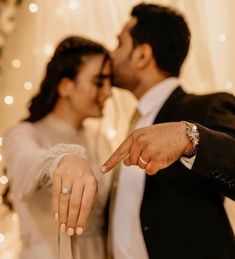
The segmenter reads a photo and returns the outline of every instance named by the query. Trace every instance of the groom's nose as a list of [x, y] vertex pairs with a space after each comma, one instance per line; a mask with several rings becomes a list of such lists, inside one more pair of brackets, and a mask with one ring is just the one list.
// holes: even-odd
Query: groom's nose
[[116, 48], [114, 49], [110, 52], [110, 56], [112, 61], [115, 59], [116, 55]]

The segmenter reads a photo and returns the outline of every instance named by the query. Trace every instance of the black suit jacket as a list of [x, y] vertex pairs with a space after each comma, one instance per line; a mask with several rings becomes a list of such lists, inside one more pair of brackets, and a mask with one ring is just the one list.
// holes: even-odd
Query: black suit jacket
[[[199, 96], [185, 93], [179, 86], [170, 96], [160, 111], [154, 123], [159, 123], [184, 120], [196, 122], [214, 130], [209, 130], [198, 124], [200, 135], [200, 143], [197, 155], [192, 170], [187, 169], [180, 161], [174, 163], [166, 169], [160, 170], [155, 176], [146, 176], [145, 190], [140, 213], [141, 222], [143, 234], [149, 256], [150, 259], [235, 259], [235, 248], [234, 237], [223, 206], [223, 195], [235, 196], [235, 98], [231, 95], [223, 93]], [[227, 134], [215, 132], [220, 131]]]

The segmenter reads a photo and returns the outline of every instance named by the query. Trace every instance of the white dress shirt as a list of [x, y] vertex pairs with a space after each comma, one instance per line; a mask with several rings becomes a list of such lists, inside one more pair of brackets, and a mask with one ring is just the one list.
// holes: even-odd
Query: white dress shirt
[[[116, 259], [147, 259], [148, 256], [142, 232], [140, 218], [140, 209], [144, 191], [145, 181], [145, 171], [139, 168], [140, 167], [132, 166], [127, 167], [123, 163], [120, 168], [120, 173], [119, 180], [114, 208], [112, 227], [112, 241], [114, 257]], [[135, 128], [139, 128], [151, 125], [153, 124], [155, 118], [166, 101], [179, 84], [178, 78], [172, 77], [163, 81], [150, 89], [139, 101], [137, 109], [140, 111], [141, 117], [138, 121]]]

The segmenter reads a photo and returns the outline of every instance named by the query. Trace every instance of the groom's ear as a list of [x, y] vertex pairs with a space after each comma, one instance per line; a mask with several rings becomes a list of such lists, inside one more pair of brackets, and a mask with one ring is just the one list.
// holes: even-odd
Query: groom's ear
[[60, 82], [58, 88], [58, 93], [60, 97], [65, 98], [69, 97], [72, 93], [72, 92], [74, 85], [72, 80], [68, 78], [63, 78]]
[[153, 59], [153, 55], [152, 48], [149, 44], [145, 43], [137, 46], [136, 47], [134, 52], [133, 55], [134, 62], [137, 69], [144, 69], [150, 65]]

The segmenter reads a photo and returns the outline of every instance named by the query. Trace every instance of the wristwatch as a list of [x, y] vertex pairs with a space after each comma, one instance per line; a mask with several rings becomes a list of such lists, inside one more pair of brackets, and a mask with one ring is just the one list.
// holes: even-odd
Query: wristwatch
[[185, 153], [184, 153], [183, 157], [190, 158], [196, 155], [198, 146], [199, 144], [199, 139], [200, 141], [198, 129], [196, 124], [195, 123], [191, 123], [186, 121], [182, 121], [186, 124], [186, 135], [192, 144], [193, 145], [193, 149], [192, 150]]

